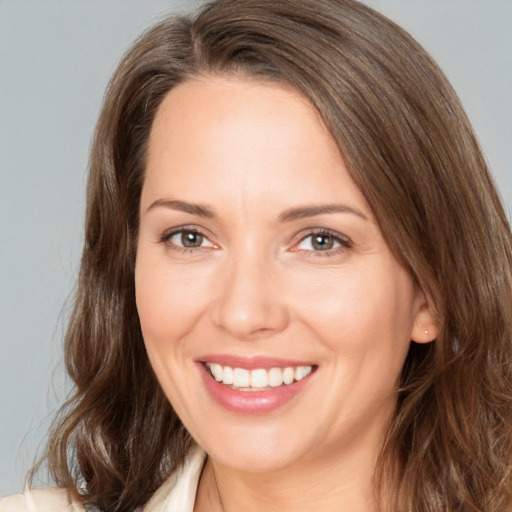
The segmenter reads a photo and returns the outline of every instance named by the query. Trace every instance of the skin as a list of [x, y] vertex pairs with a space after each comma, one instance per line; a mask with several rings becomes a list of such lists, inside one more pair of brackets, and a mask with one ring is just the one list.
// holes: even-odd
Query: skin
[[[165, 393], [191, 435], [209, 454], [197, 495], [195, 511], [222, 510], [213, 476], [214, 470], [225, 511], [332, 510], [370, 511], [375, 509], [372, 474], [389, 418], [396, 404], [396, 385], [411, 341], [429, 342], [437, 335], [425, 299], [390, 252], [361, 192], [352, 181], [336, 144], [313, 107], [300, 94], [283, 86], [240, 78], [216, 76], [187, 81], [170, 91], [158, 110], [150, 135], [146, 173], [142, 192], [136, 270], [136, 297], [142, 330], [150, 361]], [[196, 361], [206, 354], [227, 354], [244, 357], [267, 356], [311, 362], [318, 366], [301, 393], [280, 408], [265, 414], [247, 415], [230, 412], [213, 400], [201, 380]], [[283, 214], [291, 208], [341, 204], [346, 210], [283, 220]], [[178, 201], [206, 206], [213, 216], [204, 216], [195, 211], [186, 212], [164, 201]], [[200, 233], [199, 248], [183, 247], [182, 228]], [[329, 230], [322, 239], [328, 251], [313, 245], [311, 234]]]

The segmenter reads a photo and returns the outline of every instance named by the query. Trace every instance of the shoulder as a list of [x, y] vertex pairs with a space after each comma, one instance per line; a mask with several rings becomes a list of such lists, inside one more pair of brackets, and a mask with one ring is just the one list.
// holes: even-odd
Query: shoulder
[[[206, 453], [196, 445], [190, 451], [183, 465], [175, 472], [169, 478], [155, 493], [148, 503], [143, 508], [143, 512], [164, 512], [169, 511], [192, 512], [199, 480], [206, 458]], [[52, 488], [27, 490], [22, 494], [13, 495], [0, 500], [0, 512], [98, 512], [97, 508], [91, 505], [82, 505], [75, 500], [67, 489], [56, 487]]]
[[27, 490], [22, 494], [18, 494], [7, 497], [0, 500], [0, 512], [84, 512], [85, 509], [80, 504], [73, 500], [70, 494], [65, 488], [51, 488]]

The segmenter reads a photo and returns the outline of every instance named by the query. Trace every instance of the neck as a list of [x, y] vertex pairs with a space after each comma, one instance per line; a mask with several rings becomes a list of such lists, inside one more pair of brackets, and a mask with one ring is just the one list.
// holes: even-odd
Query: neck
[[247, 512], [285, 512], [301, 510], [330, 511], [335, 510], [355, 512], [376, 512], [378, 508], [376, 503], [373, 477], [377, 457], [375, 452], [363, 454], [358, 450], [348, 450], [344, 457], [323, 457], [270, 472], [257, 472], [239, 471], [208, 458], [201, 479], [194, 512], [230, 512], [243, 510]]

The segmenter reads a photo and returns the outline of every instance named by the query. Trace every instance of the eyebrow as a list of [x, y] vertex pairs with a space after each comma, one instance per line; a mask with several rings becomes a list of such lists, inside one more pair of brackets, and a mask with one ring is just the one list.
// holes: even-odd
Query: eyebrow
[[280, 214], [279, 219], [280, 222], [288, 222], [296, 220], [325, 214], [340, 213], [348, 213], [353, 214], [365, 220], [369, 220], [368, 217], [359, 210], [350, 206], [341, 204], [328, 204], [326, 205], [310, 206], [294, 208], [289, 209]]
[[198, 216], [208, 218], [212, 218], [216, 217], [215, 212], [210, 208], [204, 205], [190, 203], [182, 201], [176, 200], [158, 199], [151, 204], [146, 211], [147, 212], [157, 207], [164, 207], [187, 213]]
[[[327, 204], [325, 205], [317, 205], [291, 208], [286, 210], [279, 215], [278, 221], [282, 223], [289, 222], [296, 220], [320, 215], [338, 213], [349, 213], [357, 216], [365, 220], [369, 218], [359, 210], [350, 206], [341, 204]], [[206, 218], [215, 218], [216, 215], [213, 209], [205, 205], [190, 203], [178, 200], [162, 199], [158, 199], [151, 204], [146, 211], [150, 210], [157, 207], [163, 207], [176, 210]]]

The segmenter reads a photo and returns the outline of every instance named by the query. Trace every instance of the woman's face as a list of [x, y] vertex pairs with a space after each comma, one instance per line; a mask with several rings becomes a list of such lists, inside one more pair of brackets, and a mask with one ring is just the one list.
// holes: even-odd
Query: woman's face
[[159, 108], [150, 135], [146, 174], [142, 192], [136, 270], [136, 297], [141, 326], [150, 360], [161, 386], [189, 432], [214, 459], [227, 466], [250, 471], [269, 470], [318, 461], [362, 450], [373, 456], [395, 406], [397, 383], [411, 339], [427, 342], [424, 329], [432, 326], [424, 298], [389, 250], [362, 195], [350, 177], [336, 145], [314, 108], [299, 94], [287, 88], [244, 79], [215, 77], [185, 82], [172, 90]]

